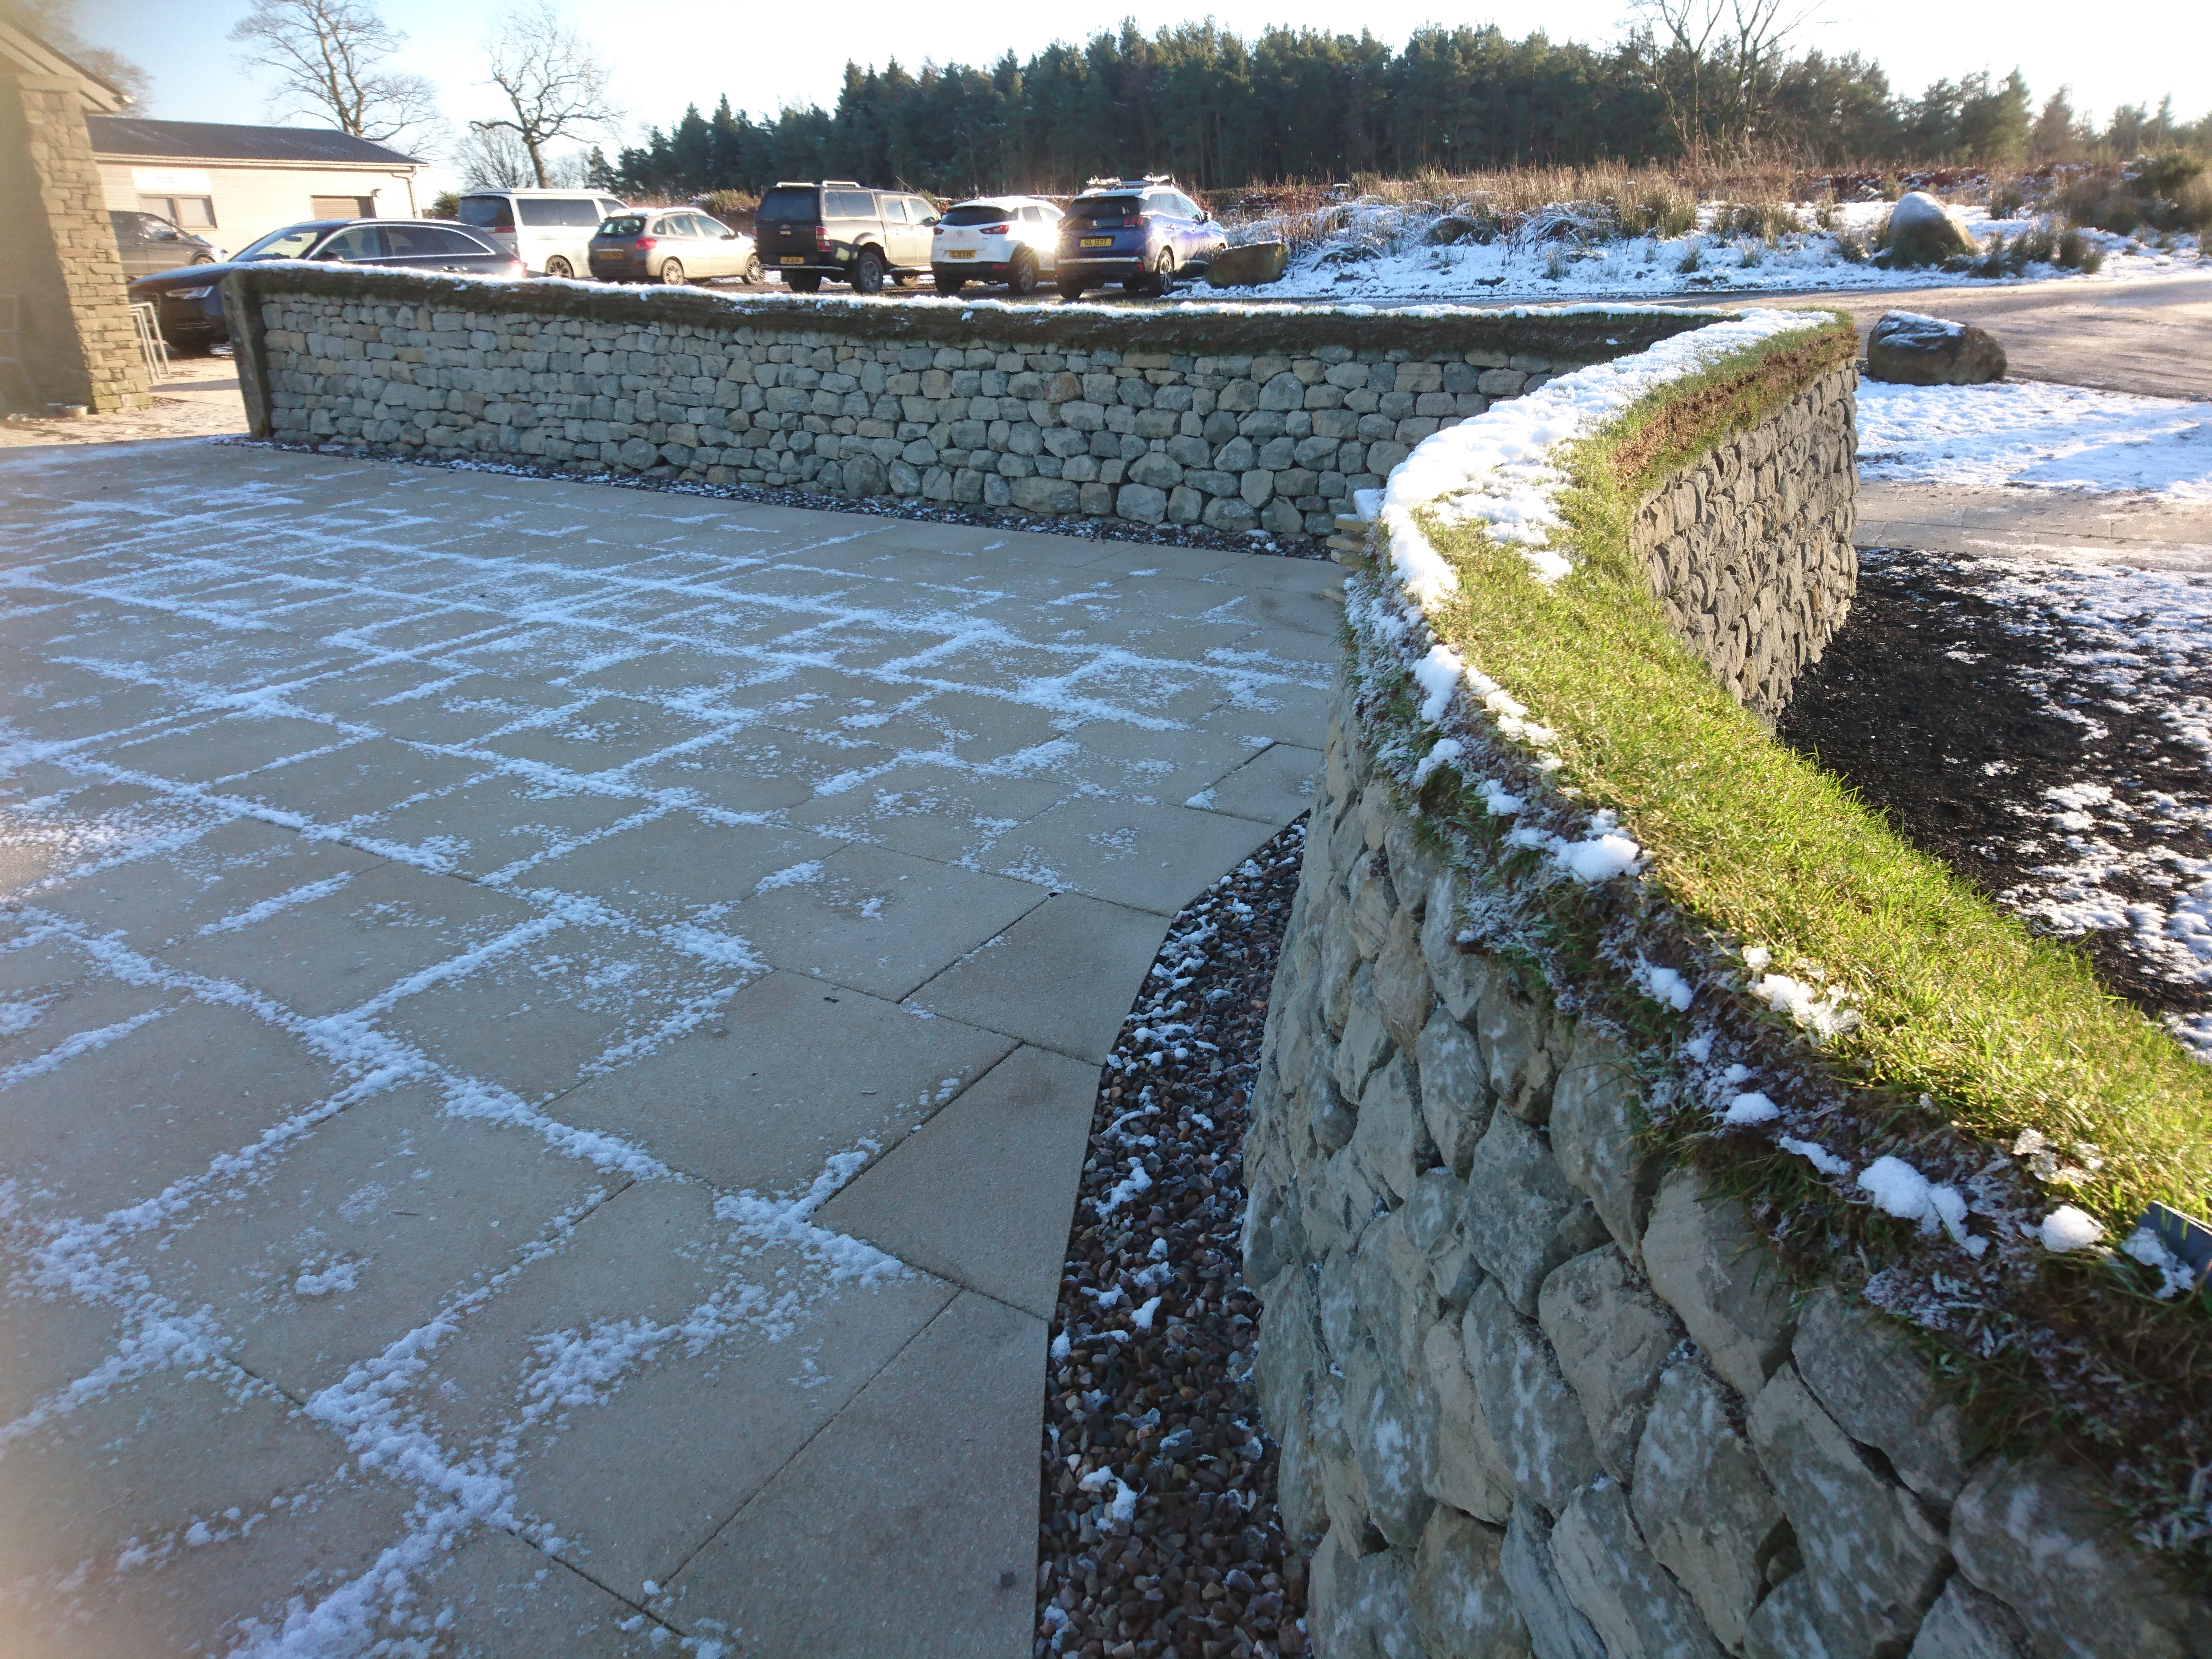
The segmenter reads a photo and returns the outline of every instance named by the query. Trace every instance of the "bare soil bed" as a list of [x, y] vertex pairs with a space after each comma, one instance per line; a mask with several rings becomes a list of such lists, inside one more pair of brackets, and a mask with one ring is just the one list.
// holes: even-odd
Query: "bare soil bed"
[[2079, 941], [2104, 985], [2172, 1026], [2203, 1055], [2212, 1060], [2212, 575], [1879, 550], [1862, 551], [1861, 584], [1849, 618], [1820, 665], [1800, 681], [1778, 734], [1849, 782], [1905, 837], [2043, 932]]
[[1260, 1301], [1242, 1279], [1243, 1146], [1276, 957], [1298, 881], [1305, 823], [1295, 822], [1178, 915], [1104, 1067], [1053, 1330], [1044, 1436], [1036, 1652], [1106, 1659], [1174, 1654], [1206, 1658], [1304, 1654], [1304, 1566], [1285, 1547], [1276, 1509], [1277, 1445], [1263, 1432], [1251, 1371]]

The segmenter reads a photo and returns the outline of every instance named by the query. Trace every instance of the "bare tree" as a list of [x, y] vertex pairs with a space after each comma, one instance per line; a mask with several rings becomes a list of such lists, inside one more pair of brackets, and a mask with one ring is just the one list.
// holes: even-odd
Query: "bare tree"
[[553, 0], [539, 0], [536, 6], [520, 5], [504, 17], [489, 43], [489, 81], [505, 94], [513, 115], [471, 123], [477, 134], [507, 133], [522, 146], [541, 188], [551, 183], [545, 148], [552, 140], [611, 125], [620, 114], [610, 94], [607, 73], [587, 43], [566, 23]]
[[536, 167], [520, 141], [511, 131], [474, 125], [457, 148], [454, 161], [463, 176], [465, 188], [471, 191], [507, 189], [538, 183]]
[[383, 21], [368, 0], [252, 0], [251, 10], [233, 27], [229, 37], [248, 47], [240, 57], [240, 65], [271, 71], [278, 82], [269, 103], [272, 115], [307, 112], [330, 118], [341, 131], [381, 143], [405, 138], [434, 144], [441, 129], [433, 84], [424, 76], [391, 69], [387, 61], [407, 38]]
[[1686, 156], [1695, 162], [1712, 146], [1739, 152], [1749, 149], [1764, 133], [1766, 110], [1788, 41], [1813, 16], [1818, 0], [1800, 5], [1794, 0], [1632, 0], [1630, 15], [1640, 27], [1633, 40]]

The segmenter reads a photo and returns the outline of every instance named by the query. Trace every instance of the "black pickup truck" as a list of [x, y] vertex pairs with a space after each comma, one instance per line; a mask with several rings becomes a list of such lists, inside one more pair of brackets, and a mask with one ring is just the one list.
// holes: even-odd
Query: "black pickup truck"
[[848, 283], [856, 294], [879, 292], [887, 276], [905, 288], [929, 271], [937, 209], [919, 195], [870, 189], [848, 179], [818, 183], [779, 183], [764, 193], [755, 217], [757, 257], [766, 270], [780, 272], [787, 287], [799, 293], [817, 292], [825, 278]]

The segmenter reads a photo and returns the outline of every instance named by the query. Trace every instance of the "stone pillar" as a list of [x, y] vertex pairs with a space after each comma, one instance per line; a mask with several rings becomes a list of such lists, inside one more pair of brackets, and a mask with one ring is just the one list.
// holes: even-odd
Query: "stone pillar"
[[[30, 403], [82, 404], [99, 412], [149, 405], [150, 381], [132, 329], [122, 266], [85, 125], [78, 82], [64, 76], [29, 74], [0, 58], [0, 294], [15, 296]], [[8, 374], [0, 397], [22, 400], [26, 388]]]

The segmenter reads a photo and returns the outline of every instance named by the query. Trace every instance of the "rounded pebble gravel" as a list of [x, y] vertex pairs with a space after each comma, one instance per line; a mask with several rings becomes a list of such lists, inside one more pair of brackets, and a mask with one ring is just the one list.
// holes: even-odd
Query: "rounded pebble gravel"
[[1147, 1656], [1304, 1655], [1304, 1566], [1287, 1554], [1276, 1508], [1277, 1447], [1262, 1431], [1251, 1371], [1260, 1304], [1242, 1279], [1243, 1145], [1276, 958], [1299, 878], [1304, 821], [1291, 825], [1177, 916], [1104, 1067], [1052, 1333], [1043, 1448], [1036, 1654], [1114, 1659]]

